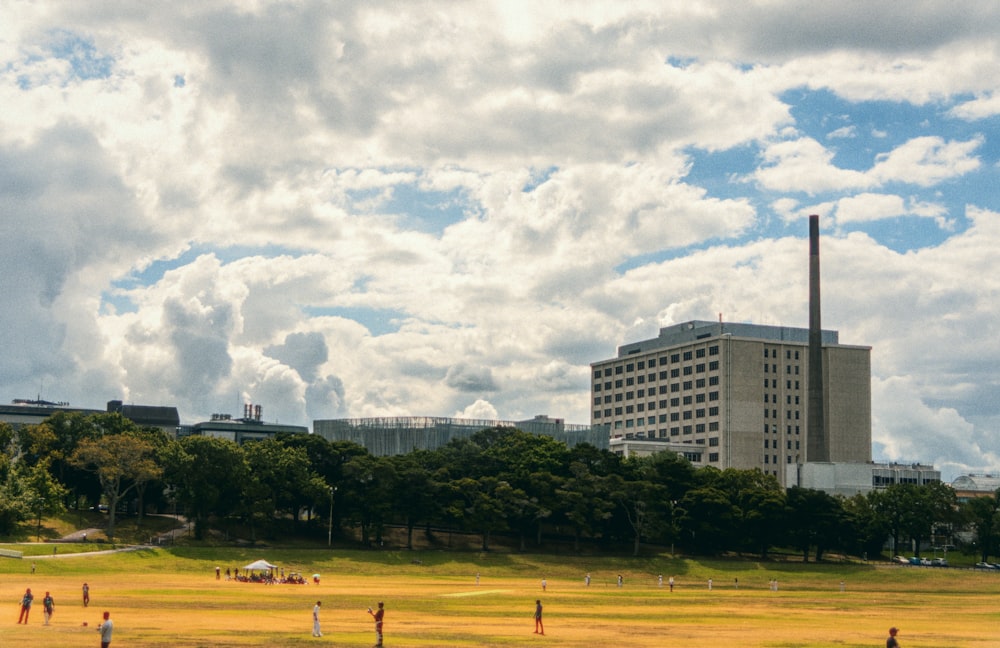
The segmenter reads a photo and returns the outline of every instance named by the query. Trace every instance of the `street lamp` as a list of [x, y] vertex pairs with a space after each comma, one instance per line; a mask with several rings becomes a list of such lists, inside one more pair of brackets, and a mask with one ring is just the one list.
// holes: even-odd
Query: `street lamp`
[[332, 526], [333, 520], [332, 516], [333, 512], [334, 494], [338, 489], [335, 487], [330, 487], [330, 505], [329, 509], [328, 530], [328, 547], [332, 547]]

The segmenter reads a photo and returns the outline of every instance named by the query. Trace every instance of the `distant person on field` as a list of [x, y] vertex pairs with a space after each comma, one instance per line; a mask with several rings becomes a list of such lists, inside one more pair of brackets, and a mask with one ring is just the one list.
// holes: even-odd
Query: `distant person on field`
[[22, 623], [27, 624], [33, 599], [33, 595], [30, 588], [27, 588], [25, 593], [22, 598], [18, 624]]
[[663, 584], [663, 578], [662, 574], [660, 575], [658, 575], [658, 587], [662, 588]]
[[112, 638], [113, 623], [110, 618], [110, 613], [106, 610], [103, 614], [103, 622], [98, 626], [97, 630], [100, 634], [101, 644], [101, 648], [109, 648]]
[[670, 576], [668, 580], [669, 588], [672, 593], [674, 591], [674, 587], [675, 581], [674, 576]]
[[622, 575], [619, 574], [617, 577], [617, 585], [619, 588], [623, 586], [623, 579]]
[[541, 581], [541, 585], [543, 592], [546, 591], [547, 585], [547, 581], [544, 577]]
[[886, 648], [900, 648], [900, 645], [897, 640], [896, 637], [898, 630], [895, 626], [889, 629], [889, 636], [886, 640]]
[[380, 601], [377, 605], [377, 611], [374, 611], [369, 607], [367, 611], [373, 617], [375, 624], [375, 629], [376, 639], [375, 648], [381, 648], [383, 644], [383, 630], [384, 608], [384, 603]]
[[317, 600], [315, 605], [313, 609], [313, 637], [322, 637], [320, 626], [320, 620], [319, 616], [321, 605], [321, 601]]
[[90, 602], [89, 585], [85, 582], [82, 587], [83, 603], [84, 607], [88, 607]]
[[591, 577], [589, 573], [587, 573], [585, 577], [585, 586], [589, 587], [591, 581]]
[[53, 598], [49, 592], [46, 592], [43, 602], [44, 625], [49, 625], [50, 620], [54, 611], [54, 602]]
[[543, 607], [539, 600], [536, 600], [536, 606], [534, 614], [535, 626], [534, 634], [540, 634], [544, 635], [544, 629], [543, 625], [542, 616]]

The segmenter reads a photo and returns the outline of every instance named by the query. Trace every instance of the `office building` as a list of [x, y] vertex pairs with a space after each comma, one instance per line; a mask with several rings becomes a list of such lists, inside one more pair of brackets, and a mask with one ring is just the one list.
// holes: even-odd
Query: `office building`
[[[705, 321], [692, 321], [662, 328], [657, 338], [621, 346], [615, 358], [591, 364], [591, 425], [606, 432], [613, 451], [630, 441], [681, 444], [703, 446], [701, 465], [745, 469], [758, 468], [786, 483], [786, 474], [794, 471], [797, 464], [809, 461], [808, 446], [810, 329]], [[825, 436], [821, 461], [861, 463], [871, 462], [871, 418], [870, 347], [840, 344], [838, 331], [821, 331], [823, 427]]]

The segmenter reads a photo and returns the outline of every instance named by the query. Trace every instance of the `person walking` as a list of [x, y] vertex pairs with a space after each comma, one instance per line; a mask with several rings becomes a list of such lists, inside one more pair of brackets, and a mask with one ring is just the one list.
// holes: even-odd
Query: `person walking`
[[101, 644], [101, 648], [109, 648], [112, 639], [113, 623], [110, 618], [110, 613], [106, 610], [103, 614], [103, 622], [98, 626], [97, 630], [100, 634]]
[[668, 580], [669, 588], [670, 592], [674, 591], [675, 580], [674, 576], [670, 576]]
[[50, 620], [54, 611], [54, 600], [49, 591], [47, 591], [43, 599], [43, 603], [44, 625], [49, 625]]
[[33, 595], [30, 588], [27, 588], [25, 593], [22, 598], [18, 624], [22, 623], [27, 624], [33, 599]]
[[591, 577], [589, 573], [587, 573], [585, 577], [585, 586], [588, 587], [589, 587], [591, 581]]
[[375, 625], [376, 643], [374, 644], [375, 648], [381, 648], [383, 644], [383, 632], [384, 610], [384, 603], [381, 601], [377, 603], [377, 611], [374, 611], [369, 607], [367, 611], [373, 617]]
[[543, 577], [541, 581], [541, 587], [544, 593], [545, 590], [546, 592], [547, 584], [547, 580]]
[[536, 600], [536, 606], [534, 614], [535, 625], [535, 629], [534, 633], [544, 635], [544, 628], [542, 619], [542, 615], [543, 607], [540, 600]]
[[319, 616], [321, 607], [321, 601], [317, 600], [315, 605], [313, 609], [313, 637], [322, 637], [320, 626], [320, 620]]
[[84, 607], [88, 607], [90, 600], [89, 585], [85, 582], [82, 587], [83, 603]]
[[657, 578], [659, 588], [662, 588], [663, 584], [663, 578], [662, 574], [660, 575], [658, 575], [658, 580]]
[[900, 648], [900, 645], [897, 640], [896, 637], [898, 630], [896, 627], [891, 627], [889, 630], [889, 636], [886, 640], [886, 648]]
[[623, 579], [622, 575], [619, 574], [617, 577], [617, 587], [621, 588], [623, 585]]

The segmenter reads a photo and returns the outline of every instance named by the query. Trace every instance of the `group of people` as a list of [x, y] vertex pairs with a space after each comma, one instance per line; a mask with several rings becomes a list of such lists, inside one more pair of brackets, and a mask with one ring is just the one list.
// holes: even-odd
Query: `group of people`
[[[110, 612], [106, 611], [103, 614], [103, 621], [99, 625], [97, 629], [101, 636], [101, 648], [109, 648], [112, 636], [113, 624], [110, 618]], [[34, 596], [30, 588], [27, 588], [20, 602], [20, 612], [17, 624], [28, 624]], [[44, 625], [49, 625], [54, 612], [54, 599], [48, 590], [42, 600], [44, 620]], [[82, 589], [84, 607], [88, 607], [90, 600], [89, 585], [84, 583]]]

